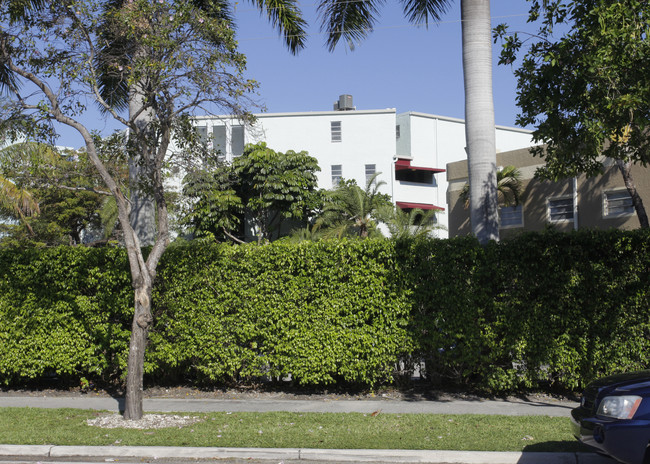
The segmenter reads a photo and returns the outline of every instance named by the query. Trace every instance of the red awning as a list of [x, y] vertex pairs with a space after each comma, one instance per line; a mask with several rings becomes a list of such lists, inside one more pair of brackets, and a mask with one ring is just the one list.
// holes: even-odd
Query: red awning
[[446, 208], [439, 207], [432, 204], [416, 203], [408, 202], [404, 202], [396, 201], [396, 205], [402, 209], [414, 209], [429, 210], [433, 210], [444, 211]]
[[423, 167], [411, 166], [411, 160], [406, 159], [398, 158], [395, 163], [395, 167], [396, 171], [399, 170], [427, 171], [438, 173], [445, 172], [445, 169]]

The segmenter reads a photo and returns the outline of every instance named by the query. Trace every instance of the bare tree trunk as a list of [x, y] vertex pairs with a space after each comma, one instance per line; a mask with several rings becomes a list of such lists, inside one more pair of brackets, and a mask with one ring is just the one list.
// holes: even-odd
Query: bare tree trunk
[[470, 216], [473, 233], [482, 244], [499, 239], [495, 131], [492, 83], [492, 45], [489, 0], [461, 0], [462, 37], [465, 98], [466, 141], [467, 145], [470, 193]]
[[640, 227], [645, 229], [650, 228], [650, 226], [643, 202], [636, 188], [635, 183], [631, 175], [631, 168], [632, 164], [630, 161], [624, 162], [621, 160], [616, 160], [617, 166], [623, 177], [626, 188], [631, 197], [640, 225]]
[[144, 358], [149, 330], [153, 320], [151, 309], [151, 299], [152, 283], [149, 277], [140, 280], [135, 289], [135, 311], [133, 320], [129, 350], [126, 389], [127, 393], [125, 402], [124, 419], [129, 420], [136, 420], [143, 417], [143, 390]]

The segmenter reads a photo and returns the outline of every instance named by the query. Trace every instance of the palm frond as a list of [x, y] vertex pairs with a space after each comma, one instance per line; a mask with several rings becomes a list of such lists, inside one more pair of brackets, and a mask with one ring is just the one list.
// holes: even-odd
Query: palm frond
[[441, 17], [447, 10], [451, 2], [448, 0], [401, 0], [405, 17], [413, 24], [420, 24], [424, 23], [427, 27], [430, 19], [434, 21], [439, 21]]
[[10, 21], [17, 22], [28, 19], [32, 12], [45, 8], [46, 4], [46, 0], [9, 0], [7, 3]]
[[272, 25], [277, 29], [284, 39], [287, 47], [291, 53], [295, 54], [300, 50], [304, 48], [306, 40], [306, 22], [302, 17], [302, 13], [295, 0], [251, 0], [261, 11], [265, 11], [268, 18]]
[[0, 61], [0, 91], [5, 94], [9, 94], [13, 90], [18, 89], [18, 82], [14, 74], [10, 70], [6, 62]]
[[500, 198], [500, 203], [507, 207], [512, 206], [518, 206], [520, 202], [520, 197], [522, 185], [521, 182], [521, 173], [515, 166], [509, 165], [500, 170], [497, 177], [497, 187]]
[[321, 24], [321, 31], [327, 34], [326, 43], [329, 51], [333, 51], [341, 39], [345, 41], [349, 49], [353, 50], [357, 44], [364, 40], [372, 30], [377, 20], [378, 8], [384, 4], [384, 0], [322, 0], [318, 7]]
[[[497, 193], [499, 200], [499, 204], [507, 207], [512, 206], [518, 206], [521, 200], [521, 192], [522, 188], [521, 177], [521, 172], [514, 166], [510, 165], [504, 167], [497, 171]], [[459, 195], [459, 200], [464, 203], [464, 208], [468, 209], [470, 205], [470, 192], [469, 183], [465, 183]]]
[[103, 199], [102, 204], [99, 210], [99, 215], [104, 239], [110, 238], [118, 224], [118, 210], [116, 201], [114, 197], [110, 196]]
[[381, 219], [388, 229], [392, 238], [422, 237], [427, 236], [434, 230], [442, 229], [443, 227], [437, 224], [435, 220], [437, 210], [429, 210], [425, 211], [419, 208], [415, 208], [408, 211], [403, 210], [398, 207], [392, 206], [387, 208], [383, 209]]
[[12, 212], [15, 217], [20, 219], [26, 216], [30, 216], [40, 212], [38, 203], [30, 192], [17, 186], [10, 180], [0, 176], [0, 207], [8, 211]]

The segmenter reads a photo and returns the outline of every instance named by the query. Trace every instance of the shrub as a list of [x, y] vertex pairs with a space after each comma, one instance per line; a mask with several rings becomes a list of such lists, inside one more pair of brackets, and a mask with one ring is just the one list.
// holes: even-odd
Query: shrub
[[[371, 386], [392, 381], [399, 369], [408, 378], [417, 368], [429, 382], [458, 384], [499, 393], [524, 388], [578, 389], [599, 375], [650, 367], [650, 237], [646, 231], [581, 231], [567, 235], [553, 232], [523, 234], [508, 241], [482, 247], [471, 237], [442, 240], [352, 240], [234, 246], [196, 242], [169, 248], [161, 262], [154, 291], [154, 323], [146, 358], [146, 373], [150, 381], [231, 384], [291, 378], [295, 384], [321, 386], [335, 384]], [[0, 250], [0, 383], [14, 384], [55, 375], [78, 383], [83, 378], [112, 380], [124, 377], [132, 312], [132, 290], [124, 250], [61, 247], [52, 249]]]

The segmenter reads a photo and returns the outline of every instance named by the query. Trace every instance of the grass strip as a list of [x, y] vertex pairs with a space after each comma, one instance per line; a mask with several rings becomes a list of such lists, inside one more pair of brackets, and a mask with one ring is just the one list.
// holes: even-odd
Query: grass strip
[[565, 452], [586, 451], [585, 447], [576, 442], [570, 432], [569, 418], [534, 416], [396, 414], [326, 413], [300, 413], [278, 412], [254, 413], [237, 412], [197, 413], [179, 413], [187, 416], [200, 417], [202, 421], [180, 428], [154, 429], [107, 429], [87, 425], [86, 420], [110, 413], [87, 410], [69, 409], [0, 408], [0, 443], [4, 444], [118, 446], [245, 447], [346, 449], [402, 449]]

